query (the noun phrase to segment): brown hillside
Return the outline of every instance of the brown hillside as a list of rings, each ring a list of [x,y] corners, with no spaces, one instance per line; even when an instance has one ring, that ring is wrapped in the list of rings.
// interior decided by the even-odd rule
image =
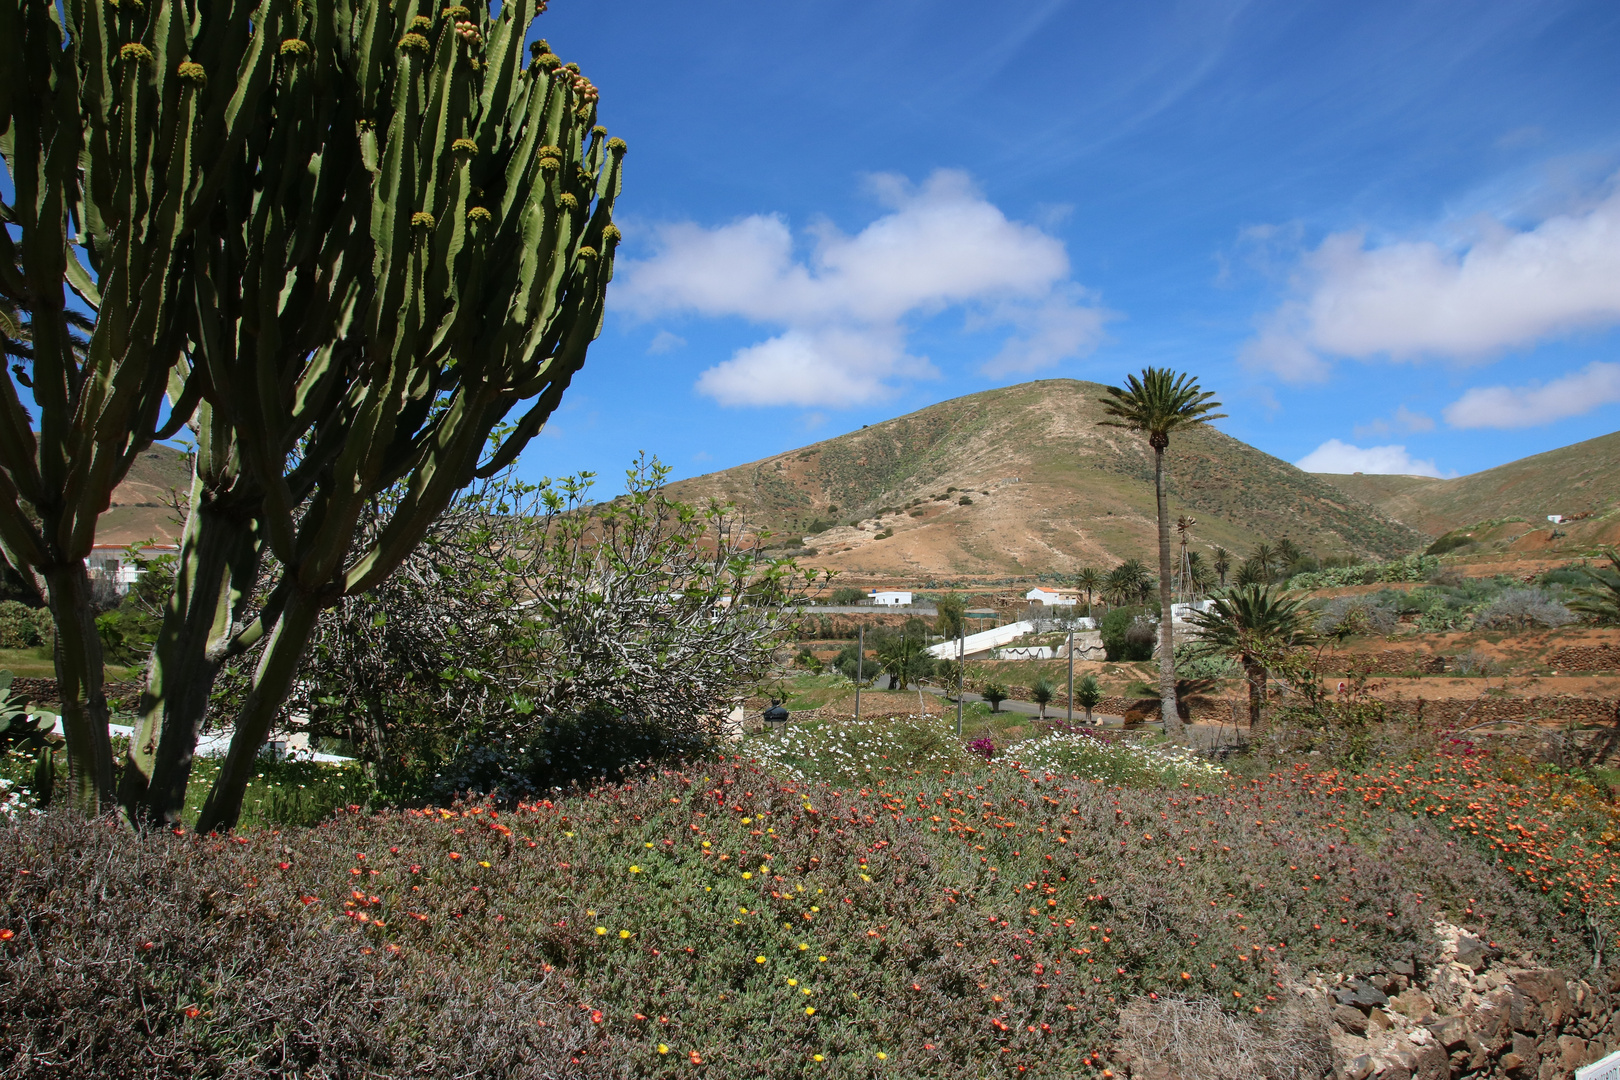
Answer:
[[[113,492],[109,508],[98,518],[95,542],[99,545],[127,545],[152,540],[162,543],[177,542],[181,528],[179,516],[173,507],[177,498],[183,506],[190,490],[191,466],[189,456],[165,445],[154,445],[138,456],[125,479]]]
[[[1589,513],[1590,517],[1560,528],[1575,546],[1587,546],[1609,531],[1605,519],[1620,511],[1620,435],[1619,431],[1455,479],[1402,476],[1317,474],[1320,479],[1381,510],[1386,516],[1432,537],[1486,523],[1519,518],[1534,531],[1550,532],[1546,518],[1550,514],[1569,516]]]
[[[807,447],[672,485],[678,498],[730,500],[789,542],[802,536],[809,564],[861,574],[910,580],[1068,573],[1088,564],[1106,568],[1127,557],[1155,561],[1152,453],[1144,440],[1119,429],[1100,427],[1102,385],[1072,380],[1044,380],[962,397]],[[1390,557],[1412,551],[1423,538],[1309,474],[1209,427],[1200,427],[1174,437],[1168,457],[1171,513],[1195,515],[1197,544],[1245,551],[1257,541],[1288,536],[1303,548],[1325,554]]]

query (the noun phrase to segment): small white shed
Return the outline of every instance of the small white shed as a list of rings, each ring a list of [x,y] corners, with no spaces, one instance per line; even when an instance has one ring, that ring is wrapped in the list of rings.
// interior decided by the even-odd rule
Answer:
[[[877,606],[910,606],[913,601],[913,593],[909,591],[879,590],[874,590],[871,594],[872,603]]]

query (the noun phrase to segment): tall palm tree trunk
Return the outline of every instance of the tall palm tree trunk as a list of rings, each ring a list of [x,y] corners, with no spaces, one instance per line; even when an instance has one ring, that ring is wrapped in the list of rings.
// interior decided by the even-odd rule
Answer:
[[[1155,485],[1157,509],[1160,609],[1160,687],[1161,715],[1166,735],[1179,741],[1183,735],[1183,727],[1177,706],[1172,615],[1171,568],[1171,550],[1167,501],[1163,480],[1163,460],[1165,445],[1160,445],[1158,435],[1151,440],[1155,451]]]
[[[1265,703],[1267,673],[1265,668],[1251,656],[1245,655],[1241,660],[1247,677],[1248,703],[1251,736],[1260,728],[1262,709]]]

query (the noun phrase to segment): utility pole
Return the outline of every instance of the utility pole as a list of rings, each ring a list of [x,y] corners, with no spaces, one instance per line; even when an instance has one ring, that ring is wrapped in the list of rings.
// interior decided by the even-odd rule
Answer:
[[[860,704],[861,686],[864,676],[864,624],[859,628],[857,660],[857,682],[855,694],[855,718],[858,719],[860,714]]]
[[[1068,667],[1067,704],[1067,722],[1071,724],[1073,719],[1074,659],[1073,655],[1074,643],[1074,632],[1071,626],[1068,635],[1067,651]]]
[[[956,733],[959,740],[962,734],[965,678],[965,627],[959,622],[958,657],[958,674],[959,678],[958,695],[958,709]]]

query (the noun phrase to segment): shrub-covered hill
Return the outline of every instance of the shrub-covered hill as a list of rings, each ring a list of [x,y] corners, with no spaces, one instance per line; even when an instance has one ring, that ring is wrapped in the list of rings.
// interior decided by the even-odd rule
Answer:
[[[1142,437],[1103,426],[1102,384],[1055,378],[964,396],[805,447],[673,485],[680,499],[733,501],[757,523],[814,548],[813,565],[880,576],[1070,573],[1084,564],[1107,565],[1152,553],[1156,534],[1152,451]],[[1177,433],[1166,459],[1171,513],[1196,516],[1195,541],[1245,551],[1258,541],[1285,538],[1318,553],[1389,558],[1421,547],[1423,537],[1327,483],[1210,426]]]
[[[995,766],[923,775],[880,766],[866,786],[845,790],[782,781],[736,759],[506,811],[484,806],[384,814],[344,813],[321,827],[227,838],[125,833],[115,825],[53,814],[0,828],[0,1073],[9,1076],[578,1076],[853,1077],[951,1075],[1064,1077],[1105,1075],[1118,1012],[1130,1000],[1168,993],[1218,999],[1262,1026],[1276,1010],[1290,970],[1356,971],[1387,957],[1433,954],[1432,920],[1443,915],[1498,942],[1580,962],[1579,911],[1559,889],[1525,886],[1470,835],[1328,777],[1297,772],[1229,786],[1135,790]]]

